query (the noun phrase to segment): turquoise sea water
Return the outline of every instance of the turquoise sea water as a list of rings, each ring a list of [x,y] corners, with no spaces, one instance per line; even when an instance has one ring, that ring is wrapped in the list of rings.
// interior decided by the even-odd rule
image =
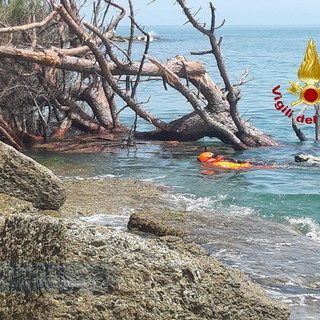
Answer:
[[[255,79],[242,87],[242,99],[239,104],[240,112],[255,125],[282,143],[280,147],[254,149],[242,152],[236,151],[214,139],[204,139],[193,143],[140,145],[134,150],[123,150],[117,153],[92,155],[61,155],[63,162],[69,165],[90,164],[92,169],[88,175],[101,177],[109,175],[151,181],[168,186],[177,193],[171,200],[173,205],[184,209],[201,211],[212,223],[201,231],[207,236],[206,248],[222,260],[243,270],[265,287],[270,294],[290,304],[292,309],[291,319],[319,319],[320,303],[320,167],[294,163],[294,155],[301,153],[320,155],[320,143],[314,141],[314,126],[303,123],[302,127],[310,140],[303,143],[299,142],[292,129],[290,120],[274,107],[272,89],[279,85],[286,106],[297,99],[286,91],[289,81],[298,81],[297,72],[311,36],[320,49],[320,27],[277,27],[273,26],[259,27],[225,27],[216,32],[224,35],[222,48],[229,72],[235,83],[240,78],[244,69],[248,67]],[[150,54],[163,61],[178,54],[194,59],[205,61],[212,77],[217,84],[221,84],[212,56],[191,56],[189,52],[209,49],[206,39],[190,27],[154,27],[146,28],[161,39],[152,43]],[[169,121],[192,111],[191,106],[171,89],[164,91],[161,83],[144,82],[139,90],[139,101],[146,101],[151,97],[146,107],[162,119]],[[206,175],[196,158],[205,146],[218,153],[235,158],[265,162],[279,165],[279,170],[256,170]],[[121,115],[123,122],[130,125],[135,117],[127,108]],[[139,121],[139,130],[153,130],[149,124]],[[140,53],[144,48],[142,43],[138,43],[137,48]],[[34,155],[37,160],[44,161],[45,156]],[[312,116],[314,112],[310,106],[306,114]],[[72,175],[83,174],[74,169]],[[213,221],[223,221],[219,225]],[[126,35],[124,30],[119,32]]]
[[[229,195],[224,203],[241,205],[245,203],[258,214],[281,221],[293,218],[309,217],[317,225],[320,221],[318,176],[320,172],[318,168],[294,163],[294,155],[301,152],[320,155],[320,144],[314,141],[314,125],[302,124],[301,126],[310,140],[303,143],[299,142],[291,127],[291,120],[274,108],[272,89],[279,85],[286,106],[297,99],[287,91],[289,81],[298,81],[297,72],[304,57],[308,42],[312,36],[316,44],[318,39],[320,51],[320,27],[279,27],[271,26],[261,27],[226,27],[218,31],[224,36],[222,49],[231,78],[236,82],[245,68],[249,68],[250,74],[256,78],[242,87],[242,99],[239,104],[240,112],[254,124],[283,144],[281,147],[257,149],[241,152],[236,152],[218,142],[208,139],[181,147],[160,147],[150,151],[141,152],[141,159],[147,157],[148,161],[144,161],[141,172],[137,169],[133,171],[142,177],[145,170],[150,170],[149,174],[164,170],[177,170],[174,175],[164,178],[167,184],[181,186],[197,196],[212,196],[211,183],[217,181],[216,177],[206,177],[199,180],[194,171],[200,168],[194,161],[194,157],[204,144],[213,150],[236,158],[270,162],[280,165],[281,169],[274,171],[251,171],[224,175],[224,180],[219,179],[219,191]],[[212,56],[190,56],[190,50],[205,50],[209,48],[205,38],[190,27],[149,27],[161,39],[152,43],[150,54],[163,61],[177,54],[181,54],[190,59],[198,59],[206,62],[212,77],[220,85],[221,81],[218,75]],[[147,108],[163,119],[168,121],[192,110],[189,105],[171,89],[167,92],[162,90],[161,83],[153,84],[149,82],[142,86],[139,97],[142,102],[152,96]],[[133,119],[128,111],[121,116],[129,125]],[[140,130],[152,129],[149,125],[140,121]],[[309,107],[306,114],[311,117],[314,113],[313,107]],[[139,158],[139,152],[133,158]],[[160,159],[167,160],[161,164]],[[153,163],[153,159],[157,164],[156,168]]]

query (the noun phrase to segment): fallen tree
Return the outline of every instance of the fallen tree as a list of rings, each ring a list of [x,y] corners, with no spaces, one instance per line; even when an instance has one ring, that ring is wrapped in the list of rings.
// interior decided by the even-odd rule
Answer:
[[[128,0],[131,22],[130,35],[126,50],[118,45],[114,40],[118,24],[126,14],[125,8],[114,2],[98,0],[93,3],[93,15],[90,23],[80,18],[80,9],[74,0],[62,0],[58,2],[51,0],[50,4],[45,4],[23,17],[20,25],[12,25],[2,19],[0,50],[1,81],[0,110],[1,114],[0,133],[14,148],[23,149],[41,136],[46,141],[50,135],[57,139],[64,139],[68,131],[73,127],[85,132],[100,134],[122,132],[127,132],[129,142],[134,137],[146,139],[194,141],[206,136],[218,138],[225,143],[229,143],[240,150],[252,147],[277,145],[276,141],[253,126],[240,116],[237,105],[240,98],[240,88],[247,80],[248,72],[244,73],[242,78],[235,84],[230,81],[220,48],[222,39],[216,40],[215,7],[210,3],[212,18],[209,30],[196,20],[184,0],[177,0],[188,20],[199,32],[208,37],[211,49],[207,51],[193,53],[199,55],[212,53],[225,87],[221,89],[216,86],[201,62],[197,61],[188,61],[182,56],[178,55],[164,64],[148,54],[151,36],[135,22],[133,3]],[[168,84],[180,93],[193,108],[193,112],[171,122],[165,122],[144,108],[136,96],[139,84],[144,79],[163,82],[165,88]],[[151,132],[136,132],[136,121],[131,129],[124,127],[120,122],[116,97],[121,99],[136,115],[154,126],[155,130]],[[136,29],[145,35],[145,49],[140,62],[131,61]],[[12,4],[4,2],[1,7],[4,12]],[[107,16],[116,15],[107,23]],[[28,6],[29,0],[25,0],[23,5]]]

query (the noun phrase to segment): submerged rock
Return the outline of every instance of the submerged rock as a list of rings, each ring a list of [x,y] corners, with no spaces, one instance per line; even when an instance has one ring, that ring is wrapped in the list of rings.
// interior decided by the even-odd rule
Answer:
[[[0,283],[0,319],[7,319],[146,319],[154,320],[173,319],[224,319],[277,320],[288,319],[289,311],[286,305],[270,298],[242,272],[233,269],[219,262],[198,245],[184,243],[180,238],[169,236],[158,239],[147,239],[109,228],[89,226],[78,221],[44,216],[26,215],[11,215],[0,226],[0,273],[13,275]],[[77,268],[82,270],[79,274],[86,279],[85,284],[71,272],[77,273]],[[29,277],[20,277],[24,271]],[[97,272],[95,276],[89,274]]]
[[[31,202],[35,207],[43,209],[59,209],[66,199],[65,190],[60,179],[55,176],[50,170],[34,161],[30,158],[17,151],[13,148],[1,142],[0,143],[0,192],[24,200]]]

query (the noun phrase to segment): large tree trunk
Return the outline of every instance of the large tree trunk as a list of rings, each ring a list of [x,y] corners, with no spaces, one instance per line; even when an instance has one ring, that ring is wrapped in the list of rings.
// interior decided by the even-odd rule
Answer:
[[[210,120],[216,124],[216,127],[201,117],[197,111],[195,111],[169,123],[168,130],[158,130],[151,132],[139,132],[135,134],[137,138],[161,140],[195,141],[207,136],[212,138],[215,137],[228,144],[232,144],[236,147],[241,149],[245,148],[244,146],[250,147],[271,146],[279,145],[273,138],[256,128],[248,122],[240,118],[243,130],[239,131],[230,112],[230,105],[224,94],[206,73],[199,76],[190,76],[188,79],[199,91],[207,101],[208,105],[204,109]],[[239,139],[242,143],[235,143],[234,137]],[[177,89],[175,84],[171,83],[172,86]],[[170,72],[166,68],[165,72]],[[227,130],[220,130],[222,128]]]
[[[135,134],[136,138],[140,139],[176,141],[196,141],[204,137],[217,138],[228,145],[233,143],[223,134],[218,130],[213,129],[211,126],[204,122],[196,112],[193,112],[169,123],[170,127],[170,131],[157,130],[150,132],[136,132]],[[264,133],[250,124],[247,124],[247,133],[240,133],[234,124],[230,116],[230,113],[226,111],[219,113],[219,116],[212,114],[208,109],[208,114],[213,117],[212,119],[228,127],[246,146],[250,147],[273,146],[280,145],[272,137]]]
[[[102,126],[106,128],[110,128],[114,127],[113,122],[112,116],[110,110],[110,104],[106,96],[102,87],[96,85],[93,81],[88,85],[83,85],[82,86],[80,82],[80,88],[78,85],[74,85],[71,92],[71,96],[75,99],[85,101],[90,107],[93,113],[97,120]]]

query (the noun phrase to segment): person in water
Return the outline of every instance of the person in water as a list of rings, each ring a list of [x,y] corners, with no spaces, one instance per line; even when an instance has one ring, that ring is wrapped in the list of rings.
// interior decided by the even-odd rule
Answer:
[[[221,155],[214,154],[213,152],[203,152],[198,156],[197,160],[202,163],[209,163],[226,162],[242,164],[246,163],[250,164],[254,164],[246,161],[230,159],[225,158]]]
[[[271,169],[276,168],[276,166],[268,165],[261,163],[230,159],[229,158],[225,158],[221,155],[217,155],[212,152],[209,152],[205,151],[198,156],[198,161],[206,165],[211,165],[209,166],[225,169],[237,170],[244,169],[252,168]]]

